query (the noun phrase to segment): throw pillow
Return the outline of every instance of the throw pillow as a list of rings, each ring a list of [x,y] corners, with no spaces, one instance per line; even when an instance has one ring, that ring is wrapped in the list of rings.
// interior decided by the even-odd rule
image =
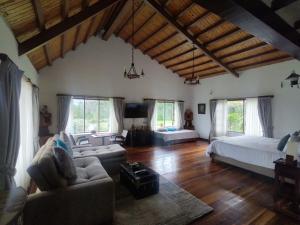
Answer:
[[[283,151],[288,141],[291,136],[292,135],[288,134],[282,138],[279,143],[277,147],[277,148],[279,151]]]
[[[76,178],[76,171],[74,163],[72,159],[68,153],[63,149],[59,147],[55,146],[53,148],[53,152],[54,156],[57,166],[58,170],[61,174],[64,177],[69,181],[74,181]]]
[[[55,146],[60,148],[64,150],[69,154],[72,159],[73,157],[73,153],[72,149],[67,146],[66,143],[64,143],[59,137],[57,140],[56,138],[55,144],[56,144]]]

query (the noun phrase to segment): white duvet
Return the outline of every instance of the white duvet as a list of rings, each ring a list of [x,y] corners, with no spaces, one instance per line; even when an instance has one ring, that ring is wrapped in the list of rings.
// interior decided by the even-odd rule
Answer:
[[[189,139],[198,138],[199,136],[199,134],[194,130],[190,130],[182,129],[184,130],[170,131],[155,131],[156,138],[157,137],[163,139],[165,142],[178,140]]]
[[[260,166],[268,168],[274,169],[274,161],[280,158],[284,158],[286,153],[277,150],[277,146],[280,140],[271,138],[260,137],[248,136],[239,136],[237,137],[221,137],[211,143],[206,150],[206,154],[214,153],[218,155],[234,159],[242,162]]]

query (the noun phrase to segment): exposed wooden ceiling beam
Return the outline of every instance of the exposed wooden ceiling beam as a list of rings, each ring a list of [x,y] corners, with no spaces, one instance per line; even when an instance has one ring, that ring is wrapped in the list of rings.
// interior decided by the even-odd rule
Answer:
[[[32,2],[35,13],[38,26],[41,31],[45,29],[45,20],[43,10],[41,5],[40,0],[32,0]]]
[[[197,70],[195,70],[194,73],[195,74],[200,72],[203,72],[209,70],[217,68],[219,68],[219,66],[217,65],[213,65],[206,68]],[[193,74],[192,72],[188,72],[186,73],[181,74],[178,76],[183,77],[188,76]]]
[[[189,23],[185,25],[185,29],[188,29],[196,25],[197,23],[210,14],[210,13],[211,12],[207,11],[205,12],[201,15]]]
[[[269,43],[275,47],[290,54],[292,56],[300,60],[300,35],[294,28],[289,25],[269,7],[260,0],[208,0],[193,0],[193,2],[213,12],[223,18],[238,26],[242,29],[252,34],[265,42]]]
[[[81,24],[76,27],[76,31],[73,44],[72,49],[73,50],[75,50],[77,46],[79,37],[79,35],[81,28]]]
[[[62,2],[62,6],[61,10],[62,18],[63,20],[67,18],[69,14],[70,4],[69,0],[63,0]],[[62,34],[61,39],[61,57],[64,58],[65,50],[66,52],[65,47],[65,34]]]
[[[194,58],[192,58],[185,60],[175,63],[168,65],[165,67],[169,69],[170,68],[184,64],[192,61],[193,59]],[[204,55],[202,55],[195,57],[194,60],[196,60],[200,59],[204,57],[208,57],[207,56],[203,54]]]
[[[150,47],[143,51],[144,54],[146,54],[152,50],[166,43],[172,38],[178,35],[179,34],[177,31],[173,33],[168,36],[160,41],[154,45]]]
[[[95,21],[96,17],[95,16],[93,17],[92,18],[88,27],[87,31],[85,35],[85,37],[83,41],[83,43],[86,43],[88,39],[90,36],[91,30]]]
[[[235,63],[240,62],[251,59],[267,55],[268,54],[274,53],[279,51],[276,49],[270,49],[272,50],[268,50],[264,52],[252,55],[245,57],[230,61],[226,62],[229,65]]]
[[[300,29],[300,20],[299,20],[295,22],[294,26],[296,30]]]
[[[191,9],[194,5],[194,4],[192,1],[185,9],[180,12],[175,16],[176,18],[177,19],[178,19]]]
[[[256,38],[252,35],[248,35],[242,38],[227,44],[223,46],[217,48],[211,51],[214,53],[216,53],[228,48],[229,48],[239,45],[248,41],[253,38]]]
[[[220,57],[222,59],[233,56],[233,55],[237,55],[245,52],[256,50],[261,48],[267,46],[267,43],[263,42],[259,43],[258,43],[252,46],[251,46],[241,49],[225,54]]]
[[[271,4],[271,9],[274,10],[278,10],[289,5],[294,2],[298,0],[273,0]]]
[[[147,0],[147,1],[152,7],[155,10],[159,13],[171,24],[176,28],[178,32],[182,34],[189,42],[193,43],[205,54],[209,57],[213,59],[217,64],[223,68],[228,72],[233,75],[237,77],[239,76],[237,72],[228,67],[224,64],[214,55],[204,46],[197,41],[194,37],[193,35],[192,35],[186,30],[171,16],[154,0]]]
[[[43,45],[55,37],[60,35],[62,34],[71,28],[81,23],[85,20],[97,14],[101,11],[114,4],[120,0],[102,0],[83,10],[71,17],[66,18],[65,20],[50,28],[46,30],[42,31],[38,34],[27,40],[19,44],[18,48],[19,50],[19,55],[22,55],[31,51],[38,47],[39,47]]]
[[[131,1],[123,0],[122,0],[116,8],[112,15],[107,27],[107,28],[103,34],[102,37],[103,40],[108,40],[115,31],[119,25],[122,21],[123,18],[130,12],[131,8]]]
[[[148,36],[144,39],[140,41],[140,42],[133,46],[136,48],[140,47],[142,45],[157,34],[168,26],[168,23],[165,23],[161,25],[157,30],[153,32]]]
[[[47,44],[43,47],[45,54],[47,63],[50,67],[52,65],[52,61],[51,52],[50,48],[48,44]]]
[[[199,80],[200,79],[204,79],[214,77],[225,74],[227,72],[223,71],[219,71],[217,72],[213,72],[202,75],[198,75]]]
[[[232,30],[229,30],[229,31],[221,35],[216,37],[209,41],[204,43],[206,47],[207,46],[209,45],[225,39],[232,35],[233,35],[241,31],[240,28],[237,27]]]
[[[186,44],[187,43],[189,42],[187,40],[183,40],[185,41],[182,41],[177,44],[166,49],[165,50],[158,53],[150,57],[153,59],[157,58],[169,52],[173,51],[173,50],[182,46]]]
[[[199,63],[198,63],[193,66],[193,65],[182,68],[181,69],[173,70],[174,73],[180,73],[178,72],[182,71],[193,68],[194,67],[198,67],[205,64],[213,62],[211,61],[213,60],[209,59],[203,62]]]
[[[175,59],[191,52],[197,49],[198,48],[193,48],[189,49],[185,51],[179,53],[173,56],[168,58],[158,62],[160,63],[158,64],[162,64]]]
[[[206,28],[202,30],[196,34],[195,33],[195,37],[200,38],[198,37],[205,33],[212,30],[217,27],[226,22],[227,21],[225,21],[222,19],[218,21],[210,26],[209,26]]]
[[[141,30],[142,30],[145,25],[146,27],[148,23],[149,24],[155,16],[156,14],[156,12],[155,12],[143,22],[133,33],[134,34],[130,34],[129,37],[127,37],[125,41],[127,43],[131,38],[132,40],[132,37],[136,34]],[[132,44],[134,44],[133,42]]]
[[[138,12],[141,12],[144,6],[144,1],[141,1],[141,2],[138,6],[134,11],[133,14],[131,11],[130,14],[131,14],[118,29],[116,32],[116,35],[119,36],[122,31],[128,23],[132,18],[132,16],[134,16],[138,14],[140,13]]]

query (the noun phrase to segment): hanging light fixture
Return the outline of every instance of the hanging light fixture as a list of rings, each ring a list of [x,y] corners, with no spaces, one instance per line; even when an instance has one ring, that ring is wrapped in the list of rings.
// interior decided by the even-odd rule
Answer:
[[[193,53],[193,58],[192,63],[193,61],[192,70],[192,76],[190,78],[186,78],[184,82],[185,84],[192,85],[196,85],[200,84],[200,80],[198,76],[195,75],[194,66],[195,68],[194,64],[195,58],[195,52],[194,54],[195,49],[194,42],[193,44],[193,48],[192,55]]]
[[[300,88],[300,75],[295,73],[295,71],[293,71],[285,80],[281,82],[281,88],[283,88],[285,82],[286,84],[286,82],[293,88],[294,86],[298,86],[296,87]]]
[[[131,37],[132,41],[131,44],[132,42],[131,60],[131,64],[129,69],[127,73],[126,69],[125,67],[124,74],[124,78],[134,79],[136,78],[140,78],[144,76],[145,75],[143,69],[142,70],[140,74],[138,74],[136,68],[135,69],[134,56],[134,0],[132,0],[132,33]]]

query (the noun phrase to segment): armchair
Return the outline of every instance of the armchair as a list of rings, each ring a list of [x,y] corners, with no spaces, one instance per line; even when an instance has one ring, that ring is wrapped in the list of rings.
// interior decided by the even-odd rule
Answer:
[[[110,140],[111,144],[120,144],[121,146],[125,146],[124,145],[128,132],[128,130],[123,130],[121,134],[113,135],[112,135]]]

